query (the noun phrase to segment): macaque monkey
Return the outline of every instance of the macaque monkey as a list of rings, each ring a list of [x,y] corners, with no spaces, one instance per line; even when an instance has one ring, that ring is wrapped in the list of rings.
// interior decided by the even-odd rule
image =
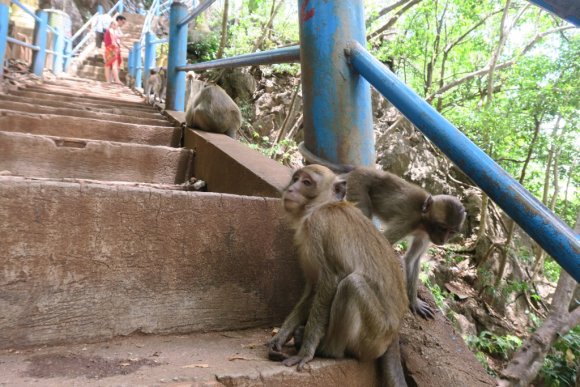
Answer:
[[[242,120],[240,109],[236,104],[221,87],[196,80],[191,71],[186,76],[187,87],[186,85],[186,125],[189,127],[216,133],[224,133],[233,138],[236,138],[237,132],[240,129]]]
[[[149,104],[153,104],[157,99],[160,103],[164,97],[166,85],[166,70],[161,66],[158,71],[154,69],[150,69],[150,75],[148,80],[147,87],[145,94]],[[151,95],[153,91],[153,98],[151,101]]]
[[[404,257],[406,269],[408,296],[412,312],[426,318],[434,318],[434,312],[427,303],[417,298],[417,289],[420,264],[420,260],[431,242],[437,245],[443,245],[459,231],[465,219],[465,209],[461,203],[456,197],[448,195],[438,195],[432,196],[421,188],[391,173],[371,168],[357,167],[345,175],[347,183],[347,199],[357,205],[369,219],[374,215],[384,222],[384,234],[391,244],[411,235],[412,241],[408,250]]]
[[[281,360],[287,366],[297,365],[299,371],[316,355],[335,358],[352,357],[365,361],[380,359],[384,384],[390,386],[406,386],[400,358],[399,343],[399,330],[408,304],[402,267],[392,248],[373,225],[354,204],[342,200],[345,194],[345,182],[337,177],[330,169],[320,165],[309,165],[295,172],[282,197],[284,208],[295,231],[295,241],[299,254],[299,260],[306,282],[302,297],[285,321],[279,331],[268,344],[270,359]],[[296,356],[290,357],[282,352],[282,346],[293,337],[298,342],[299,350]],[[303,326],[304,332],[298,334]]]

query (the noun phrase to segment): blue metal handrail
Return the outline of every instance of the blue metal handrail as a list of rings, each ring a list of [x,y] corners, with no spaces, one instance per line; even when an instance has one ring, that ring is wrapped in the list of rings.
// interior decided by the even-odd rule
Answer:
[[[186,17],[178,23],[178,26],[181,27],[187,24],[198,16],[199,14],[205,10],[217,0],[206,0],[205,2],[200,4]]]
[[[26,13],[33,17],[37,22],[40,21],[39,17],[30,9],[24,4],[22,3],[18,0],[10,0],[10,2],[16,5]]]
[[[352,42],[349,52],[350,64],[368,81],[437,146],[496,203],[539,244],[549,254],[553,257],[576,279],[580,278],[580,238],[558,217],[507,173],[486,154],[418,95],[397,78],[390,70],[376,59],[357,42]]]
[[[33,50],[36,51],[40,50],[40,47],[35,45],[30,44],[17,39],[11,37],[7,37],[6,40],[8,42],[22,46]]]

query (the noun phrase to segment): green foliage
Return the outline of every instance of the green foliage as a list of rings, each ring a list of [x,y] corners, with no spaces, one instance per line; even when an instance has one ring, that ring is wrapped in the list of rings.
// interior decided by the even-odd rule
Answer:
[[[219,34],[213,33],[209,33],[205,34],[201,34],[195,39],[189,39],[187,47],[187,55],[189,59],[193,60],[193,62],[201,62],[215,59],[217,51],[219,48],[220,39]]]
[[[547,279],[552,282],[556,283],[558,280],[560,275],[561,267],[560,265],[551,258],[547,257],[544,262],[544,274]]]
[[[252,141],[242,140],[244,142],[252,149],[256,150],[268,157],[287,165],[292,153],[297,149],[297,145],[295,141],[286,139],[280,141],[280,142],[272,145],[268,136],[260,136],[259,132],[253,131],[252,134]]]
[[[487,355],[505,360],[506,360],[522,345],[522,340],[516,336],[511,335],[501,336],[496,335],[488,331],[482,331],[478,336],[470,335],[466,336],[466,342],[470,349],[474,351],[482,352]]]
[[[449,308],[448,307],[445,301],[450,297],[450,293],[440,288],[439,284],[433,284],[430,280],[428,276],[430,265],[428,262],[422,262],[421,265],[421,271],[419,274],[419,278],[425,285],[429,289],[433,296],[437,307],[446,313]]]
[[[574,386],[576,378],[577,366],[578,360],[580,356],[580,327],[577,326],[567,334],[556,341],[553,346],[550,352],[547,356],[540,372],[540,376],[548,386],[558,387],[563,386]]]

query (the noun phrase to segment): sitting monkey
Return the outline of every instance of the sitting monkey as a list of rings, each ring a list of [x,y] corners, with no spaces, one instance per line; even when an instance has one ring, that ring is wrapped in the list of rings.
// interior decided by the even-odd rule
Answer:
[[[188,72],[186,78],[186,125],[189,127],[215,133],[224,133],[233,138],[237,137],[237,131],[241,128],[242,118],[240,110],[237,105],[221,87],[196,80],[193,72]]]
[[[151,68],[146,91],[145,90],[145,95],[149,104],[154,104],[157,99],[160,103],[164,98],[165,91],[166,85],[166,71],[164,67],[160,67],[158,71]],[[150,98],[153,91],[153,99]]]
[[[319,165],[310,165],[295,172],[282,197],[284,208],[295,230],[295,241],[299,254],[299,260],[306,282],[302,297],[285,321],[277,334],[269,343],[269,357],[273,360],[282,360],[286,366],[298,365],[299,371],[316,355],[335,358],[351,356],[364,361],[380,359],[383,383],[389,386],[406,386],[400,358],[399,343],[399,330],[408,306],[402,267],[392,248],[368,219],[351,203],[342,200],[345,193],[344,182],[327,168]],[[296,356],[289,357],[282,352],[283,345],[292,337],[300,348]],[[304,333],[298,333],[305,324]]]

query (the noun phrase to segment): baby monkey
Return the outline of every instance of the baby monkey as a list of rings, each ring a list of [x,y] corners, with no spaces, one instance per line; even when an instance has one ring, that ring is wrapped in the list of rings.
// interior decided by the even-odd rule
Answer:
[[[282,197],[284,208],[295,231],[295,243],[298,249],[299,261],[306,283],[302,296],[276,335],[269,343],[269,358],[283,361],[286,366],[298,365],[299,371],[316,355],[335,358],[351,356],[364,361],[380,359],[383,383],[389,386],[406,386],[400,359],[399,342],[399,329],[408,304],[402,267],[391,246],[369,220],[351,203],[342,200],[345,194],[345,183],[326,167],[318,165],[310,165],[295,172]],[[282,346],[293,337],[299,343],[298,355],[289,357],[282,352]],[[304,332],[299,334],[300,328],[305,325]]]
[[[366,167],[356,167],[343,177],[347,179],[347,199],[357,205],[367,217],[377,216],[384,224],[385,230],[383,235],[393,244],[410,235],[412,239],[409,249],[403,258],[405,262],[408,294],[411,310],[424,318],[434,318],[434,311],[427,303],[417,298],[417,290],[420,260],[431,242],[437,245],[443,245],[460,230],[466,216],[464,207],[456,197],[448,195],[437,195],[433,196],[421,188],[391,173]]]

